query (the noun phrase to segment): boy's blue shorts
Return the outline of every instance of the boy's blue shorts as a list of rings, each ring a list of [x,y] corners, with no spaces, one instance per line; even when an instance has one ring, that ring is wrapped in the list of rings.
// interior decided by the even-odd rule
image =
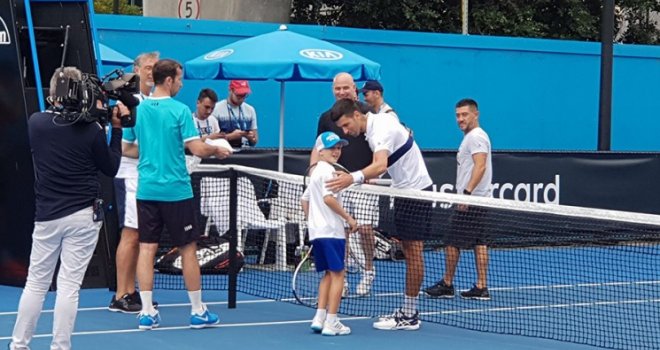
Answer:
[[[344,270],[344,263],[346,239],[328,238],[318,238],[312,241],[314,260],[317,272],[327,271],[338,272]]]

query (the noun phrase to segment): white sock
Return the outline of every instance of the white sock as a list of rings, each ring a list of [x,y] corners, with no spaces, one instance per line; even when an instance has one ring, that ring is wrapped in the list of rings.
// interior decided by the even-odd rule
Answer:
[[[150,315],[152,316],[156,314],[156,310],[154,309],[153,304],[152,291],[141,291],[139,292],[142,304],[142,308],[141,313]]]
[[[418,297],[411,297],[406,295],[404,301],[404,303],[402,309],[403,313],[407,316],[412,316],[416,313],[417,309],[417,305]]]
[[[202,302],[202,299],[201,290],[196,290],[198,291],[188,291],[188,295],[191,303],[191,313],[194,314],[199,314],[201,315],[204,311],[204,306]]]
[[[337,314],[327,314],[326,322],[330,324],[334,324],[336,322],[337,318]]]
[[[326,319],[327,311],[326,309],[317,309],[315,314],[314,319],[318,320],[322,322]]]

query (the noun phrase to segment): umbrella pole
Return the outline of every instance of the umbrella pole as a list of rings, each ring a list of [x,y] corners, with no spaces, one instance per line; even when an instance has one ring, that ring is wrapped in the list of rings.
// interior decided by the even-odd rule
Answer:
[[[278,171],[283,172],[284,148],[284,123],[285,101],[285,88],[284,81],[280,81],[280,111],[279,134],[279,140],[278,163]]]

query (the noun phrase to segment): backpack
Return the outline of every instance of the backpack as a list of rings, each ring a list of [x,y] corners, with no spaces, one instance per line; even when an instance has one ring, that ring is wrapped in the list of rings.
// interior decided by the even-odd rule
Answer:
[[[210,237],[204,236],[198,240],[196,253],[200,268],[202,274],[227,274],[229,271],[230,258],[229,260],[229,243],[226,239],[218,237]],[[182,259],[179,253],[179,249],[175,246],[163,255],[157,258],[154,266],[160,273],[182,275]],[[239,273],[245,262],[243,254],[239,251],[236,252],[237,268]]]

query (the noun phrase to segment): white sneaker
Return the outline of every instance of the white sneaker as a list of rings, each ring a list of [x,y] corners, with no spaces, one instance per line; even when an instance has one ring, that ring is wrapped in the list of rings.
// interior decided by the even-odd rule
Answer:
[[[322,320],[320,320],[315,317],[312,321],[310,328],[311,328],[313,332],[318,333],[320,333],[322,330],[324,325],[324,321]]]
[[[417,330],[420,328],[421,322],[419,319],[419,315],[417,312],[411,317],[407,317],[401,310],[397,310],[393,315],[382,317],[379,318],[378,321],[374,322],[373,327],[380,330]]]
[[[373,270],[368,270],[370,271],[365,271],[357,287],[356,293],[360,296],[364,296],[370,293],[371,289],[375,276],[375,271]]]
[[[325,320],[322,331],[322,335],[326,336],[347,335],[351,333],[351,329],[340,322],[338,318],[334,323],[331,324]]]
[[[348,296],[350,291],[349,290],[349,285],[347,280],[345,278],[344,283],[344,285],[342,291],[341,297],[344,298]]]

